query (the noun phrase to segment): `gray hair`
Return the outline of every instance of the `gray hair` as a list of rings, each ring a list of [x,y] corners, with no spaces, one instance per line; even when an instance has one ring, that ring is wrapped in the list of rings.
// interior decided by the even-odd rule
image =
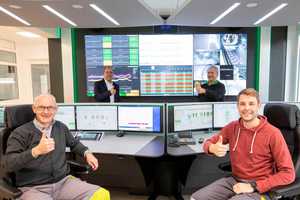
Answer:
[[[211,65],[207,70],[208,72],[210,69],[214,69],[217,73],[218,75],[219,71],[218,67],[214,66],[216,65]]]
[[[36,107],[39,101],[43,98],[50,98],[53,102],[55,105],[56,107],[56,98],[51,94],[40,94],[42,95],[38,95],[38,96],[34,98],[33,106],[35,106]]]

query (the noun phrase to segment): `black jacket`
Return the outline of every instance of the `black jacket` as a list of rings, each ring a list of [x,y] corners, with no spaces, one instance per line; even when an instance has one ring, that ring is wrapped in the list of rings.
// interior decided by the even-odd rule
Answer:
[[[108,90],[104,79],[95,82],[94,86],[94,90],[95,98],[97,102],[110,102],[110,96],[111,94],[109,90]],[[115,98],[115,102],[118,102],[119,100],[119,85],[113,82],[113,85],[116,90],[116,93],[114,97]]]
[[[226,92],[224,84],[218,81],[215,82],[217,83],[210,85],[208,85],[208,82],[200,86],[205,89],[206,89],[206,93],[204,94],[200,94],[198,95],[201,102],[211,102],[224,101],[224,97]]]
[[[31,152],[33,147],[37,146],[39,144],[42,135],[40,131],[34,126],[33,121],[31,121],[17,128],[10,135],[7,144],[6,153],[4,157],[4,165],[7,172],[15,172],[16,176],[16,186],[30,186],[54,183],[59,181],[69,173],[69,168],[66,162],[66,154],[65,156],[66,146],[70,147],[71,151],[82,156],[87,149],[85,146],[75,139],[68,129],[63,123],[56,121],[53,125],[51,135],[55,142],[55,149],[47,154],[34,158]]]

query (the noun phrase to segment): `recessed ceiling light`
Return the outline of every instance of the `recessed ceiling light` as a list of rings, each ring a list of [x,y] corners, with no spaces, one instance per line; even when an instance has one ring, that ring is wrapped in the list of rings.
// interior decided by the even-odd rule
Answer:
[[[120,26],[118,25],[121,25],[114,19],[105,12],[100,8],[96,5],[94,4],[89,4],[90,6],[91,7],[95,10],[100,14],[116,25]]]
[[[24,37],[31,38],[40,38],[41,36],[37,34],[30,32],[24,31],[20,31],[22,32],[17,32],[15,33]]]
[[[233,5],[226,10],[215,19],[209,24],[214,24],[216,23],[227,15],[240,5],[240,3],[234,3]]]
[[[17,9],[21,9],[23,7],[16,5],[9,5],[10,8]]]
[[[57,11],[51,7],[47,5],[43,5],[43,7],[52,13],[65,21],[73,26],[77,26],[77,24],[76,24],[72,21]]]
[[[257,7],[258,5],[258,3],[256,2],[250,2],[252,3],[248,3],[247,2],[246,7],[251,8]]]
[[[260,23],[274,14],[288,5],[287,3],[283,3],[281,4],[270,12],[268,13],[264,16],[255,22],[254,25],[258,25]]]
[[[6,9],[0,6],[0,11],[1,11],[15,19],[28,26],[32,25],[26,21],[13,13]]]
[[[74,8],[79,9],[83,8],[83,6],[78,4],[75,4],[71,6]]]

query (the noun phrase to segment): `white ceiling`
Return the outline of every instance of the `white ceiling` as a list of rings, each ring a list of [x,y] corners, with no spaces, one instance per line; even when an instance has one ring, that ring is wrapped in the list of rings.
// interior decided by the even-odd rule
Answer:
[[[164,0],[152,0],[156,6],[154,6],[157,12],[153,12],[153,10],[148,8],[139,0],[0,0],[0,5],[29,22],[34,27],[70,27],[70,25],[47,11],[41,6],[46,4],[63,14],[77,24],[81,28],[91,28],[118,27],[99,14],[88,5],[94,3],[100,7],[112,17],[120,23],[120,27],[147,26],[163,24],[163,20],[158,17],[158,14],[161,10],[166,11],[166,3],[158,4]],[[274,26],[297,25],[300,20],[300,0],[188,0],[186,5],[168,19],[168,24],[190,26],[212,26],[209,23],[228,8],[235,2],[240,2],[241,5],[231,13],[213,26],[229,27],[242,27],[254,26],[253,23],[270,11],[282,3],[288,3],[288,6],[284,8],[270,18],[261,23],[260,26]],[[0,13],[0,26],[26,26],[21,23],[1,12]],[[257,2],[258,6],[254,8],[247,8],[246,4],[251,2]],[[75,4],[83,5],[83,9],[76,9],[71,6]],[[23,7],[20,9],[15,9],[8,6],[10,5],[17,5]],[[183,0],[168,0],[169,2],[173,1],[177,3]],[[170,3],[171,8],[175,5]]]

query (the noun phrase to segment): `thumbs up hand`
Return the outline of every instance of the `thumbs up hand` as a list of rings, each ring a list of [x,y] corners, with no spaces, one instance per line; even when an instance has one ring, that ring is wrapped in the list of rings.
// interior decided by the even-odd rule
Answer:
[[[39,156],[39,155],[43,155],[48,153],[54,150],[55,148],[55,144],[54,139],[50,138],[47,138],[47,136],[45,132],[42,132],[42,136],[40,141],[38,145],[32,149],[32,154],[34,158],[35,156],[35,158]]]
[[[227,145],[224,145],[223,142],[223,138],[220,134],[218,141],[214,144],[210,144],[209,148],[209,152],[217,156],[218,157],[224,157],[226,155],[227,151]]]

